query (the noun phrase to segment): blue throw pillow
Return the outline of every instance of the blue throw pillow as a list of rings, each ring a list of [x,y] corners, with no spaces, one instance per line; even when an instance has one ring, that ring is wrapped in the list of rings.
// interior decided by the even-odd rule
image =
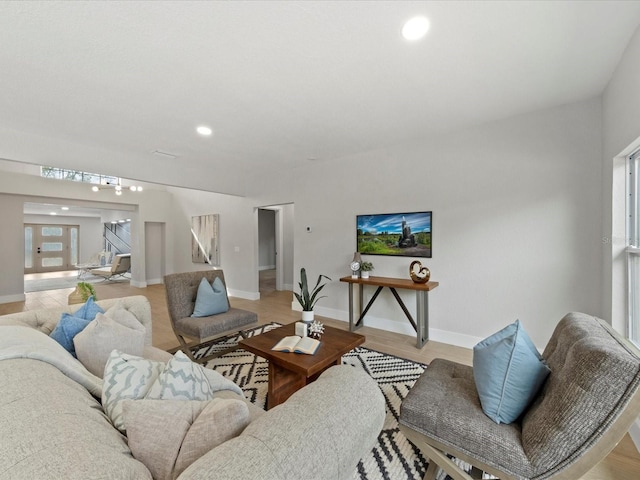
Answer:
[[[76,358],[75,348],[73,338],[85,328],[91,321],[91,320],[84,319],[67,313],[63,313],[60,320],[50,335],[50,337],[57,341],[59,343]]]
[[[479,395],[483,411],[495,422],[508,424],[516,420],[529,405],[549,374],[550,370],[518,320],[474,346],[473,362],[473,370],[476,387]]]
[[[226,312],[229,310],[229,305],[226,292],[225,287],[220,278],[216,278],[211,285],[204,276],[198,288],[194,311],[191,317],[204,317]]]
[[[81,318],[87,320],[93,320],[98,313],[105,313],[103,309],[98,305],[94,301],[93,295],[90,295],[85,304],[81,305],[83,306],[73,314],[76,317]]]

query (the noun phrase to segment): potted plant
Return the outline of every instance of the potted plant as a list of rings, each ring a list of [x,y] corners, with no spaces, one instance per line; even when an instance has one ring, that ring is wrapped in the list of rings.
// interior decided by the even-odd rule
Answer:
[[[373,264],[370,262],[363,261],[365,262],[362,262],[360,267],[361,273],[361,278],[365,279],[369,278],[369,272],[373,270],[374,268]]]
[[[302,307],[303,311],[302,316],[302,321],[309,322],[313,321],[314,317],[313,307],[320,298],[324,298],[324,296],[317,297],[319,293],[327,283],[321,283],[323,277],[331,282],[331,278],[324,275],[319,275],[315,285],[310,292],[309,289],[306,272],[305,268],[301,268],[299,285],[300,289],[300,293],[293,293]]]
[[[85,282],[78,282],[76,288],[68,297],[68,304],[72,304],[83,303],[87,301],[90,296],[93,296],[94,300],[97,300],[96,292],[92,284]]]

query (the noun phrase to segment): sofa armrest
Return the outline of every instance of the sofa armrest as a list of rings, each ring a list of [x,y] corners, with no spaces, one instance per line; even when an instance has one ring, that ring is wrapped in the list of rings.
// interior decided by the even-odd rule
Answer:
[[[385,400],[375,381],[362,370],[348,365],[338,365],[330,368],[313,383],[296,392],[284,403],[270,410],[251,423],[241,435],[215,448],[195,462],[179,476],[179,480],[193,480],[214,478],[222,480],[242,479],[263,480],[333,480],[351,478],[359,461],[373,446],[382,428],[385,417]]]

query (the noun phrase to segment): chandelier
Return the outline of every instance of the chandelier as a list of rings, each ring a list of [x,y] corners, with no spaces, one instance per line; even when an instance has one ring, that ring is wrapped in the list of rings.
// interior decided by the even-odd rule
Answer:
[[[116,195],[122,195],[124,189],[128,189],[132,192],[141,192],[144,187],[133,185],[129,187],[123,187],[118,180],[118,183],[114,183],[106,182],[105,184],[97,185],[93,185],[91,188],[93,192],[98,192],[102,190],[113,190]]]

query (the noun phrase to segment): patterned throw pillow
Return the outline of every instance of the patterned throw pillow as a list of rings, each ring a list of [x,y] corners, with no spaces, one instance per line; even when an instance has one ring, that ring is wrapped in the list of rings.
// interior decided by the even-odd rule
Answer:
[[[203,367],[193,362],[181,351],[176,352],[174,358],[166,364],[130,355],[114,350],[110,355],[105,366],[102,399],[103,408],[116,428],[124,433],[125,428],[122,416],[122,404],[124,400],[148,399],[153,400],[195,400],[206,401],[214,398],[210,383]],[[228,389],[239,388],[228,381],[230,385]]]
[[[249,423],[250,417],[248,407],[244,401],[232,399],[215,399],[207,402],[199,401],[182,401],[128,400],[123,403],[124,419],[129,445],[135,458],[146,465],[156,480],[172,480],[181,474],[186,468],[203,455],[215,447],[240,434]]]
[[[125,431],[122,415],[122,401],[129,399],[139,399],[144,397],[165,368],[165,364],[130,355],[114,350],[110,355],[105,366],[104,372],[102,398],[102,404],[105,412],[112,422],[121,432]]]
[[[151,387],[145,397],[147,399],[186,400],[211,400],[214,396],[209,382],[203,371],[203,367],[196,363],[190,360],[188,356],[179,350],[175,354],[173,359],[167,363],[165,368]]]

